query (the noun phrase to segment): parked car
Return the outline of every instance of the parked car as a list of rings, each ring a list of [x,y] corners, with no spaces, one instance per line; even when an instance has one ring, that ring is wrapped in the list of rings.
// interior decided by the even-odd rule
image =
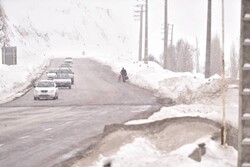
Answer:
[[[60,68],[51,68],[53,69],[49,69],[47,72],[47,78],[49,79],[53,79],[56,75],[56,74],[59,69]]]
[[[57,74],[61,73],[68,74],[70,76],[71,80],[71,84],[74,84],[74,72],[69,68],[60,68],[57,72]]]
[[[58,67],[61,68],[70,68],[71,70],[72,66],[68,63],[63,63],[65,64],[62,64]]]
[[[34,100],[37,100],[42,98],[45,99],[58,99],[58,88],[56,87],[56,83],[52,80],[41,80],[35,85],[34,94]]]
[[[71,57],[66,57],[64,60],[65,63],[73,64],[73,58]]]
[[[67,88],[71,89],[71,80],[70,76],[66,73],[57,73],[57,74],[54,78],[53,80],[56,84],[57,87],[69,87]]]

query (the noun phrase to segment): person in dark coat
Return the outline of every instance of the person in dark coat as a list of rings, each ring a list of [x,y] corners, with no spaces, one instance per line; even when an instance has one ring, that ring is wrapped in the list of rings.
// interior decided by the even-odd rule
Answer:
[[[123,67],[120,73],[122,75],[127,76],[127,72]]]
[[[124,82],[128,79],[127,72],[125,69],[126,68],[122,68],[121,72],[120,70],[119,81],[120,81],[122,77],[123,82]]]

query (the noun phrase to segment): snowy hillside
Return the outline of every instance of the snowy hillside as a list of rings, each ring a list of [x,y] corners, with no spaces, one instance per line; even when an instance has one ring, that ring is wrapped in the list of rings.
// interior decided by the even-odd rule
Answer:
[[[15,94],[19,91],[15,88],[23,89],[40,73],[39,69],[43,69],[49,62],[48,59],[55,57],[64,57],[68,56],[75,57],[82,57],[86,56],[97,57],[113,57],[131,59],[132,53],[135,49],[134,38],[136,38],[131,30],[133,24],[132,11],[129,15],[118,14],[120,3],[112,11],[107,4],[101,4],[97,1],[87,1],[83,2],[79,0],[63,0],[59,3],[55,0],[54,1],[48,0],[41,1],[37,0],[26,0],[22,1],[14,0],[1,0],[2,12],[2,18],[5,29],[1,32],[6,38],[6,44],[13,46],[17,46],[18,53],[17,66],[12,66],[0,65],[0,75],[2,79],[0,81],[0,89],[1,97],[7,98],[4,95]],[[123,17],[127,17],[126,21],[130,19],[132,23],[125,22]],[[25,82],[27,79],[29,83]],[[16,74],[18,71],[19,75]]]
[[[118,18],[110,9],[98,7],[93,4],[89,5],[87,1],[83,2],[79,0],[64,0],[59,3],[56,1],[51,1],[47,0],[43,1],[33,0],[29,0],[21,1],[13,0],[11,1],[3,1],[2,3],[8,19],[8,23],[11,29],[11,43],[14,45],[27,44],[33,47],[38,47],[40,52],[40,53],[49,54],[53,53],[56,54],[60,53],[77,54],[77,55],[81,54],[83,50],[87,53],[97,49],[107,54],[113,53],[120,49],[124,46],[128,47],[126,50],[133,45],[130,40],[128,34],[132,34],[127,26],[122,22],[123,18]],[[13,7],[18,7],[14,11]],[[18,10],[20,7],[23,10]],[[12,41],[14,37],[15,41]]]

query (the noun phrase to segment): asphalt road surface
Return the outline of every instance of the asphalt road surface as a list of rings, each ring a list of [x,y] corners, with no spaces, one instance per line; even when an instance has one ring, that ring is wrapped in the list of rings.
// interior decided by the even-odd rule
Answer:
[[[61,163],[75,155],[77,152],[81,152],[89,147],[95,140],[95,136],[101,134],[105,125],[116,123],[122,123],[144,113],[150,112],[150,108],[158,105],[157,100],[150,92],[127,83],[118,82],[117,75],[112,72],[109,67],[100,64],[94,61],[87,59],[74,59],[73,70],[75,73],[75,83],[71,89],[63,88],[59,89],[59,100],[33,100],[33,88],[23,96],[10,102],[0,105],[0,167],[50,167]],[[63,59],[54,59],[49,67],[58,67],[63,61]],[[47,78],[43,74],[42,79]]]

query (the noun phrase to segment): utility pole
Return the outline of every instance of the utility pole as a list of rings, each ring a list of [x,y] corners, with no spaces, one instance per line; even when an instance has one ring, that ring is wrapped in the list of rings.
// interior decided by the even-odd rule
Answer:
[[[227,136],[226,131],[227,131],[226,124],[226,120],[225,116],[226,118],[225,109],[225,69],[224,52],[224,0],[222,0],[222,82],[221,86],[222,100],[222,125],[221,129],[222,133],[221,131],[222,137],[221,135],[222,141],[221,143],[224,147],[226,144],[226,134]]]
[[[210,59],[211,55],[211,14],[212,0],[208,0],[208,6],[207,21],[207,33],[206,48],[206,55],[205,70],[205,78],[209,78],[211,74],[210,71],[210,63],[211,63],[210,61],[211,57]]]
[[[144,53],[144,63],[147,64],[148,64],[148,0],[145,0],[145,46],[144,50],[145,48]]]
[[[169,44],[167,50],[167,59],[166,57],[167,63],[167,69],[172,70],[176,69],[175,68],[174,57],[173,53],[174,55],[173,44],[173,31],[174,25],[172,24],[168,24],[168,32]]]
[[[164,19],[165,17],[164,22],[164,57],[163,68],[166,69],[168,68],[167,65],[168,67],[167,63],[167,59],[168,43],[168,22],[167,11],[168,13],[167,9],[168,7],[168,3],[167,1],[169,0],[165,0],[165,15]]]
[[[172,24],[168,24],[168,29],[169,33],[168,33],[170,36],[170,40],[169,38],[171,48],[173,45],[173,31],[174,25]]]
[[[197,36],[196,38],[196,50],[195,48],[196,52],[196,72],[199,73],[200,73],[200,56],[199,43]]]
[[[173,62],[174,61],[170,61],[173,59],[173,31],[174,25],[172,24],[168,24],[168,31],[167,29],[168,35],[167,34],[168,38],[167,44],[168,42],[169,44],[166,51],[168,56],[166,58],[166,62],[165,59],[165,48],[164,46],[163,57],[163,65],[164,67],[164,63],[165,61],[167,65],[167,69],[172,70],[173,70],[174,65]],[[164,40],[164,45],[166,41],[165,35],[165,28],[161,28],[164,30],[164,32],[161,33],[165,36],[161,39]]]
[[[137,13],[139,13],[139,15],[134,15],[137,17],[139,16],[140,17],[139,21],[140,21],[139,40],[139,50],[138,57],[138,61],[142,61],[142,41],[143,25],[143,12],[144,12],[143,10],[144,4],[138,4],[135,6],[140,8],[141,9],[134,11]]]

